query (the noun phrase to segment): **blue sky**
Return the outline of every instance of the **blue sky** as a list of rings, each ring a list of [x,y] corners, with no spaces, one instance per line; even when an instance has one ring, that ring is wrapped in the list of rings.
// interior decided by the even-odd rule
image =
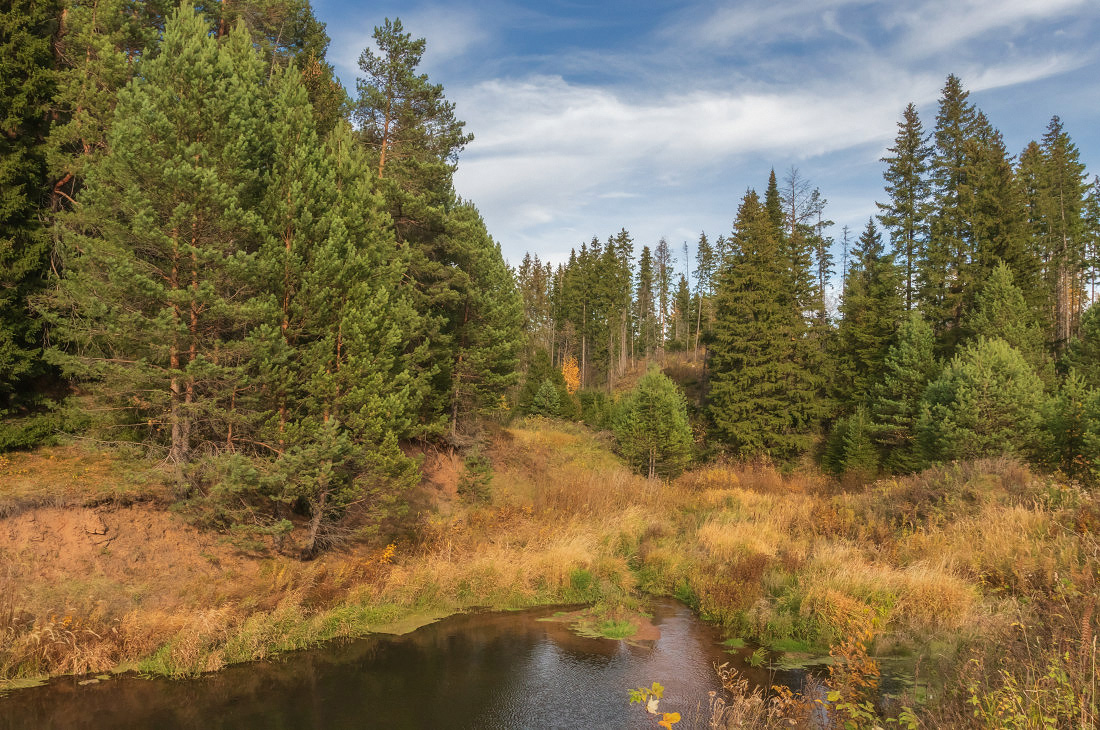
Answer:
[[[1052,114],[1060,115],[1091,173],[1100,173],[1100,2],[1096,0],[749,0],[735,2],[583,1],[391,1],[313,0],[314,9],[332,38],[329,56],[345,86],[354,92],[358,56],[384,18],[400,17],[407,31],[428,40],[422,70],[443,86],[475,140],[462,154],[454,183],[460,195],[475,202],[513,265],[529,250],[550,261],[563,261],[571,247],[625,228],[634,235],[637,250],[663,236],[675,245],[729,232],[740,197],[749,186],[762,190],[772,167],[781,178],[793,167],[825,196],[837,240],[845,223],[857,236],[882,197],[882,162],[906,103],[916,102],[927,131],[934,126],[937,98],[948,73],[956,73],[1015,153],[1042,134]]]

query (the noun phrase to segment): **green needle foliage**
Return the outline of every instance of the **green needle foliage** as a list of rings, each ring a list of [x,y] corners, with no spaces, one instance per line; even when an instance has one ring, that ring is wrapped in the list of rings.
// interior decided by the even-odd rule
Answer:
[[[16,0],[0,12],[0,418],[39,405],[37,382],[48,372],[42,357],[42,324],[29,302],[45,288],[50,239],[42,222],[41,208],[48,197],[45,139],[48,133],[48,106],[57,81],[51,45],[60,11],[59,3]]]
[[[621,400],[614,415],[612,428],[624,457],[634,470],[651,478],[671,478],[679,475],[691,461],[693,445],[692,431],[687,416],[686,402],[680,388],[656,368],[651,368],[634,389]]]
[[[743,457],[767,456],[779,460],[789,459],[808,448],[823,407],[818,377],[810,369],[812,343],[806,336],[807,327],[793,297],[791,275],[784,262],[772,219],[754,191],[748,192],[743,199],[735,225],[734,244],[737,251],[719,279],[713,341],[710,346],[709,412],[717,438],[736,454]]]
[[[884,358],[882,376],[873,388],[872,420],[875,425],[875,439],[885,457],[884,465],[889,471],[907,473],[920,469],[926,463],[916,440],[916,426],[921,413],[921,399],[928,383],[939,374],[939,364],[934,354],[935,344],[933,331],[917,311],[911,311],[900,327]]]
[[[1079,375],[1090,388],[1100,390],[1100,304],[1093,304],[1083,315],[1080,329],[1076,337],[1070,341],[1061,360],[1061,365],[1064,370],[1075,369]]]
[[[836,351],[838,378],[835,385],[838,401],[851,406],[870,402],[872,385],[882,380],[885,357],[905,308],[902,298],[902,276],[891,255],[885,254],[880,237],[871,220],[861,236],[846,277],[840,309],[841,316],[836,335]]]
[[[1027,458],[1037,455],[1041,440],[1041,409],[1044,402],[1043,383],[1021,353],[1003,340],[982,338],[975,343],[966,346],[948,365],[940,377],[929,385],[922,399],[922,411],[917,428],[926,456],[933,461],[980,458],[1007,453]]]

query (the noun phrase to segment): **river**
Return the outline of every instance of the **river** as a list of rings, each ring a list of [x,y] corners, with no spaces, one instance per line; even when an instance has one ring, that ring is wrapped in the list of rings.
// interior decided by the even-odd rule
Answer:
[[[653,725],[638,705],[629,706],[628,689],[660,682],[666,689],[659,709],[683,715],[681,728],[706,727],[709,692],[717,688],[715,662],[734,661],[755,684],[798,683],[798,675],[748,667],[744,650],[733,656],[724,649],[718,629],[699,620],[685,605],[664,598],[649,607],[661,636],[654,641],[634,642],[579,637],[560,621],[546,621],[555,608],[456,615],[402,636],[377,635],[284,656],[277,660],[230,667],[220,672],[190,680],[147,679],[124,675],[89,684],[87,678],[59,678],[44,686],[13,692],[0,699],[0,730],[226,729],[371,728],[629,728]]]

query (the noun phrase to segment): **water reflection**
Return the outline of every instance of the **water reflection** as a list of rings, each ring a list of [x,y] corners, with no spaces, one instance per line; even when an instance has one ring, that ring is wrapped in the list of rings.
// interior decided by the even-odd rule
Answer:
[[[80,686],[75,679],[58,680],[45,687],[16,692],[0,700],[0,730],[151,728],[171,729],[422,728],[625,728],[642,725],[640,708],[628,706],[627,689],[659,681],[667,688],[661,709],[681,712],[688,728],[694,716],[706,716],[708,692],[716,686],[712,663],[732,659],[721,647],[718,631],[694,617],[688,608],[674,601],[658,601],[651,607],[662,636],[657,641],[635,644],[576,636],[562,623],[536,620],[552,614],[554,609],[455,616],[401,637],[379,636],[288,656],[281,661],[238,666],[197,680],[173,681],[121,677],[95,685]],[[776,675],[744,667],[751,680],[761,684],[795,681],[795,675]]]

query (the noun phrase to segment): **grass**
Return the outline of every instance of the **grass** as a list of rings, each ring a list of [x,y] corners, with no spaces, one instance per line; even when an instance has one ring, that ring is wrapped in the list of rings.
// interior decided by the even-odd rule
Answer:
[[[1009,459],[952,465],[847,491],[814,471],[778,472],[762,464],[710,464],[663,485],[629,474],[600,439],[581,427],[536,419],[499,432],[486,449],[496,471],[486,498],[473,502],[428,495],[408,538],[391,547],[360,545],[306,564],[280,555],[243,555],[211,534],[189,528],[155,502],[124,507],[126,499],[159,493],[147,477],[126,477],[134,462],[72,447],[23,455],[1,466],[17,478],[0,480],[0,504],[19,504],[5,518],[15,526],[60,504],[74,514],[96,504],[106,524],[126,514],[148,523],[133,546],[122,536],[102,555],[66,566],[46,561],[29,545],[0,544],[11,567],[0,571],[0,679],[134,667],[146,672],[180,677],[372,631],[403,631],[445,614],[481,607],[508,609],[554,604],[596,604],[603,612],[593,624],[600,635],[626,636],[643,594],[676,595],[737,638],[795,655],[823,655],[858,634],[873,654],[906,656],[914,668],[914,684],[929,688],[932,698],[921,710],[929,726],[1027,727],[1035,716],[1073,727],[1096,727],[1095,651],[1100,499],[1070,482],[1036,475]],[[149,545],[161,534],[179,543],[173,553]],[[166,556],[143,562],[141,553]]]

